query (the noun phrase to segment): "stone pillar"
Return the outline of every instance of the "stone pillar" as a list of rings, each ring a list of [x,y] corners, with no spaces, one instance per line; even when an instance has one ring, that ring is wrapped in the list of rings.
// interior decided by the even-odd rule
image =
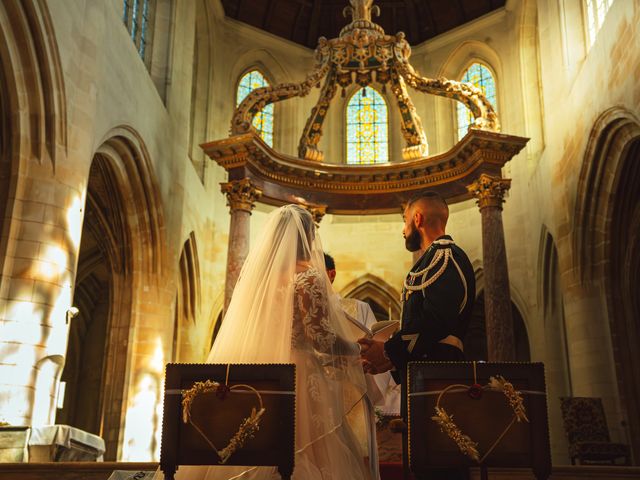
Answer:
[[[224,311],[226,312],[228,306],[241,269],[249,252],[250,230],[250,216],[256,200],[260,197],[262,192],[253,185],[248,178],[221,184],[221,191],[226,195],[231,217],[228,244],[227,269],[226,268],[225,288]]]
[[[488,354],[488,361],[509,361],[515,359],[515,347],[513,329],[512,308],[510,296],[510,288],[502,216],[502,205],[505,193],[510,187],[511,180],[482,174],[475,182],[466,188],[475,196],[481,213],[482,223],[483,264],[485,280],[484,298],[485,302],[485,314]]]

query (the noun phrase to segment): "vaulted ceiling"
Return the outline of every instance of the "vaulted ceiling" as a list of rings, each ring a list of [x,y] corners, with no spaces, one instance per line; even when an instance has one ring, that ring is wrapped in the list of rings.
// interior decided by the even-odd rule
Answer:
[[[278,36],[311,48],[315,48],[319,37],[333,38],[337,36],[342,27],[350,21],[343,16],[342,11],[349,4],[348,0],[221,0],[226,16],[264,30]],[[415,45],[480,17],[505,5],[505,0],[375,0],[374,4],[380,7],[381,15],[373,20],[384,28],[386,34],[394,34],[401,31],[405,33],[410,44]]]

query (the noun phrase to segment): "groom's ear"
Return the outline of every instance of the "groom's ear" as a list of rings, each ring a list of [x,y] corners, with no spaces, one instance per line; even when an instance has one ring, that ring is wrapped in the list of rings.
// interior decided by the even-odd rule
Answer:
[[[415,227],[418,228],[422,225],[424,221],[424,217],[422,213],[418,211],[416,211],[413,216],[413,222]]]

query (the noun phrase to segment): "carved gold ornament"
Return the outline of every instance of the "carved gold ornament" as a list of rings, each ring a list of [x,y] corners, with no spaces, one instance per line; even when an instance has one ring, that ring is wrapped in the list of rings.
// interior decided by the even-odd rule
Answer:
[[[237,210],[249,212],[249,214],[254,207],[256,202],[262,194],[261,190],[255,187],[247,177],[242,179],[220,184],[222,193],[226,194],[227,199],[227,203],[232,212]]]
[[[437,399],[435,409],[436,415],[431,419],[439,425],[442,432],[446,433],[456,444],[462,453],[480,464],[490,455],[513,425],[517,422],[528,422],[521,392],[515,390],[514,386],[501,376],[490,377],[489,383],[483,386],[476,383],[472,385],[452,384],[441,391]],[[507,399],[513,413],[513,417],[511,421],[502,431],[495,441],[481,458],[478,448],[478,443],[474,441],[458,427],[449,413],[440,405],[445,394],[453,389],[467,391],[470,397],[476,399],[480,397],[484,391],[493,391],[502,392]]]
[[[424,93],[446,97],[461,102],[472,112],[474,119],[471,128],[495,131],[500,131],[500,125],[494,109],[481,90],[473,84],[454,81],[443,78],[433,79],[421,76],[408,61],[412,52],[403,32],[388,36],[381,27],[372,21],[372,13],[379,13],[379,8],[373,5],[373,0],[350,0],[350,6],[345,7],[344,12],[351,15],[352,21],[342,29],[338,37],[330,40],[320,36],[315,53],[315,65],[304,81],[297,83],[285,83],[254,89],[235,110],[231,126],[231,134],[236,135],[251,132],[254,116],[267,105],[294,97],[306,96],[325,79],[318,101],[312,109],[299,143],[298,154],[301,159],[323,161],[323,155],[318,146],[322,132],[322,126],[339,85],[344,98],[346,88],[354,84],[363,87],[373,84],[380,85],[383,95],[388,85],[396,98],[401,120],[401,129],[406,145],[403,151],[403,160],[410,160],[428,155],[428,146],[422,123],[407,91],[407,86]]]
[[[202,382],[197,382],[188,390],[183,393],[182,403],[183,415],[183,422],[191,424],[206,441],[219,457],[221,465],[226,463],[229,458],[238,450],[242,448],[247,441],[254,437],[259,428],[261,419],[266,410],[263,405],[262,397],[258,391],[249,385],[241,384],[229,387],[225,384],[209,380]],[[224,398],[228,392],[235,391],[249,391],[254,393],[258,401],[258,409],[253,407],[250,415],[243,420],[238,429],[224,448],[218,449],[214,444],[196,423],[191,420],[191,406],[196,397],[202,394],[209,393],[216,393],[217,396]]]
[[[502,203],[504,203],[504,195],[510,188],[511,180],[498,177],[493,177],[486,174],[481,174],[477,180],[467,187],[468,191],[477,199],[477,203],[480,209],[488,207],[494,207],[502,209]]]

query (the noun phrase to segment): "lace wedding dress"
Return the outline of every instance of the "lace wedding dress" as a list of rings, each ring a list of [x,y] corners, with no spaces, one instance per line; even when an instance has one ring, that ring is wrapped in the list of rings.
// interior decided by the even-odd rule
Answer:
[[[289,205],[271,212],[259,244],[250,253],[242,270],[220,332],[208,359],[212,363],[296,363],[296,447],[294,480],[368,480],[372,476],[364,460],[370,439],[357,438],[353,431],[363,431],[362,424],[352,429],[352,423],[366,420],[352,418],[360,406],[367,390],[355,341],[360,333],[346,319],[324,269],[323,251],[310,214],[299,206]],[[280,479],[274,467],[184,467],[178,468],[177,480],[245,480]],[[154,478],[163,479],[159,471]]]

